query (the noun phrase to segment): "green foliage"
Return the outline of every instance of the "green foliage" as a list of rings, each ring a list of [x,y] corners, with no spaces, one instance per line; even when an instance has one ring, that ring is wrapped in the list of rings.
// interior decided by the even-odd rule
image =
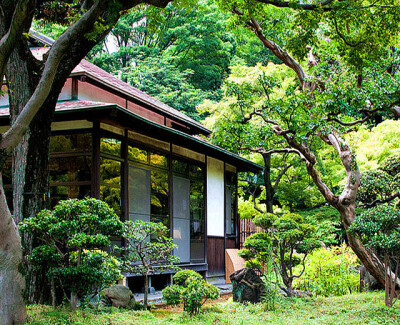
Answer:
[[[291,213],[280,215],[266,213],[255,218],[253,223],[263,228],[265,232],[256,233],[248,237],[243,245],[243,249],[239,250],[238,254],[246,260],[246,266],[256,269],[263,272],[265,278],[269,278],[271,270],[279,270],[288,295],[291,295],[293,279],[301,275],[301,270],[296,276],[293,272],[296,266],[303,263],[308,254],[320,246],[320,242],[315,238],[313,226],[304,222],[303,217],[297,214]],[[273,267],[268,266],[273,259]],[[299,256],[296,252],[302,254],[304,254]]]
[[[167,303],[171,305],[176,305],[183,302],[184,307],[184,311],[188,312],[191,316],[199,313],[202,305],[209,299],[217,299],[219,296],[219,289],[207,282],[201,277],[201,275],[191,270],[182,270],[175,274],[173,277],[174,284],[162,290],[162,294]]]
[[[244,200],[243,197],[239,197],[238,200],[238,210],[241,219],[252,219],[252,218],[261,214],[261,212],[255,209],[254,206],[254,205],[250,198],[250,200]]]
[[[306,268],[301,278],[295,280],[294,285],[297,289],[309,291],[316,295],[321,295],[326,297],[331,296],[340,296],[356,292],[359,286],[360,276],[356,269],[358,262],[357,258],[350,248],[343,244],[340,246],[333,246],[330,248],[319,248],[312,252],[306,259]]]
[[[380,199],[384,198],[390,195],[392,191],[392,177],[388,174],[382,170],[373,170],[362,173],[360,183],[360,187],[357,196],[358,200],[364,203],[368,203],[373,201],[379,198]]]
[[[392,206],[382,205],[365,211],[364,213],[356,217],[356,218],[349,228],[350,233],[358,236],[366,247],[373,250],[376,254],[383,255],[385,270],[390,275],[385,277],[385,305],[391,308],[397,299],[396,288],[396,283],[398,276],[398,268],[400,261],[400,234],[399,230],[400,220],[400,210]],[[391,272],[395,272],[393,276]]]
[[[116,42],[117,50],[110,53],[105,46],[105,51],[97,49],[91,53],[91,61],[102,68],[147,93],[179,110],[186,112],[195,119],[200,119],[194,108],[206,98],[214,100],[220,98],[220,88],[224,79],[228,72],[228,68],[235,49],[235,42],[231,34],[226,31],[226,15],[217,10],[215,5],[210,1],[204,0],[196,3],[196,8],[188,4],[184,5],[175,2],[170,4],[164,9],[143,6],[129,12],[121,18],[111,33]]]
[[[122,224],[117,216],[107,204],[99,200],[88,198],[90,199],[60,201],[52,211],[43,210],[36,216],[25,219],[19,226],[21,231],[34,234],[44,243],[32,249],[32,254],[28,257],[35,269],[46,271],[49,277],[60,281],[64,288],[82,297],[93,291],[100,290],[105,286],[112,284],[121,277],[117,260],[102,250],[108,248],[111,244],[111,237],[122,235]]]
[[[168,228],[161,223],[147,222],[140,220],[134,221],[126,221],[123,226],[124,227],[123,236],[126,241],[126,246],[122,247],[114,247],[117,251],[121,252],[121,267],[125,272],[134,273],[138,273],[144,276],[152,273],[179,269],[174,263],[179,263],[180,259],[173,254],[173,250],[177,248],[169,234]]]
[[[400,211],[392,206],[382,205],[368,210],[356,217],[349,230],[354,234],[358,235],[366,246],[372,249],[382,250],[385,254],[394,255],[396,256],[400,250],[400,235],[399,231],[400,217]]]
[[[399,153],[388,156],[386,159],[384,159],[380,165],[380,169],[382,170],[391,176],[395,177],[396,175],[400,174],[400,153]]]

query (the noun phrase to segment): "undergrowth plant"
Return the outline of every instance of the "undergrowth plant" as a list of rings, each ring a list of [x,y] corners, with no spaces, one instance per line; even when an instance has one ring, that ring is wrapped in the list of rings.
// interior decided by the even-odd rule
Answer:
[[[306,260],[306,268],[301,278],[296,279],[294,283],[295,287],[301,290],[305,290],[317,295],[328,297],[329,296],[339,296],[351,293],[356,292],[358,288],[360,279],[360,274],[355,270],[359,263],[356,256],[348,246],[343,244],[340,246],[334,246],[330,248],[320,248],[311,253]]]

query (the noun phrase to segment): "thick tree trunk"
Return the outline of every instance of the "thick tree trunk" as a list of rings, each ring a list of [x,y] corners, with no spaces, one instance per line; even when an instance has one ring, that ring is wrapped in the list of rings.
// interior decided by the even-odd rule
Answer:
[[[2,240],[0,243],[0,324],[25,324],[27,315],[22,293],[25,286],[24,278],[21,272],[22,256],[21,243],[19,234],[14,221],[9,211],[6,201],[1,179],[0,180],[0,236]]]
[[[46,207],[46,198],[48,191],[48,147],[51,128],[52,110],[45,106],[37,114],[30,125],[29,129],[15,149],[13,155],[13,210],[14,218],[17,224],[25,218],[33,216]],[[16,118],[31,96],[39,80],[39,67],[30,55],[29,49],[22,43],[11,55],[7,71],[7,79],[10,85],[11,92],[9,97],[10,105],[11,124],[13,124]],[[31,266],[25,258],[24,263],[26,278],[25,299],[31,303],[44,303],[43,299],[48,295],[49,286],[45,284],[44,274],[33,271]],[[23,255],[26,256],[31,253],[35,240],[32,235],[26,234],[22,237]]]
[[[347,231],[349,226],[351,225],[354,220],[356,216],[355,209],[355,199],[351,203],[346,205],[340,204],[334,207],[340,212],[341,219],[345,228],[348,239],[349,244],[353,251],[357,256],[361,262],[372,276],[382,284],[385,284],[386,275],[384,263],[374,254],[371,251],[367,250],[358,237],[351,234]]]

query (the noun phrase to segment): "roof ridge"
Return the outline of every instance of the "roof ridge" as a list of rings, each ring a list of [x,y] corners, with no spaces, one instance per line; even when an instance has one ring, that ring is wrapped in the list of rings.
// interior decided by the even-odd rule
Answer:
[[[182,121],[190,124],[202,130],[206,134],[211,134],[211,131],[199,122],[186,115],[186,114],[176,109],[127,83],[101,68],[85,59],[84,59],[72,70],[71,76],[83,74],[87,75],[99,82],[136,99],[149,105],[165,113],[168,113]],[[51,38],[32,29],[30,29],[29,36],[37,41],[49,46],[51,46],[55,41]],[[88,71],[89,67],[92,71]]]

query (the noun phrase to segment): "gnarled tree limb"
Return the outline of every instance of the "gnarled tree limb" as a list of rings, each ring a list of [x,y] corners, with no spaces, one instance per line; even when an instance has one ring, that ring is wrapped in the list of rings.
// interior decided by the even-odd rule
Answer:
[[[17,5],[15,9],[11,23],[7,32],[0,40],[0,86],[3,81],[7,63],[10,56],[17,42],[23,31],[24,25],[24,21],[28,18],[29,8],[33,1],[27,0],[20,0]],[[5,17],[1,18],[5,20]]]

